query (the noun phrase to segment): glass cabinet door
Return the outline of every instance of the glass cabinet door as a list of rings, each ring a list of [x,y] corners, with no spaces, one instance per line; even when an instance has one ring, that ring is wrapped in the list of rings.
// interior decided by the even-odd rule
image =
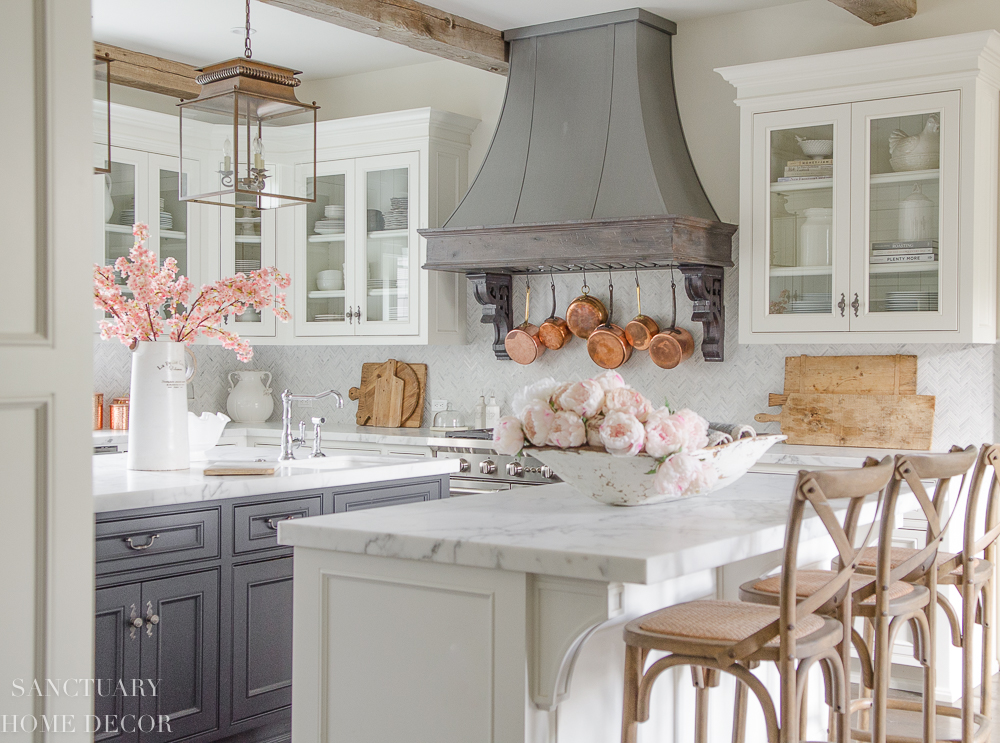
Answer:
[[[305,179],[309,194],[315,193],[316,202],[296,207],[296,271],[292,278],[296,303],[295,321],[297,333],[303,335],[353,335],[357,324],[354,314],[354,193],[354,169],[352,161],[319,163],[315,180],[310,172]]]
[[[358,218],[364,217],[365,236],[362,261],[358,267],[358,296],[355,303],[354,315],[359,324],[357,334],[376,335],[397,335],[417,332],[418,328],[414,298],[419,267],[417,257],[417,169],[419,165],[417,153],[406,153],[401,155],[364,158],[357,160],[357,193],[363,197]]]
[[[133,245],[133,224],[143,219],[146,212],[147,194],[145,181],[146,175],[147,157],[145,153],[113,147],[110,174],[95,174],[95,200],[102,227],[98,234],[98,262],[104,265],[113,265],[117,258],[127,256]],[[124,286],[124,280],[118,277],[118,282]]]
[[[148,221],[150,228],[152,246],[157,250],[160,263],[169,258],[174,258],[177,263],[177,273],[190,278],[198,286],[198,277],[192,275],[193,266],[190,257],[190,237],[194,232],[189,217],[188,203],[179,200],[179,177],[177,159],[158,155],[150,155],[150,169],[151,177]]]
[[[850,265],[849,237],[850,213],[848,170],[850,166],[850,106],[831,106],[788,112],[759,114],[754,117],[753,199],[755,213],[767,215],[764,220],[754,220],[753,312],[751,322],[754,331],[797,332],[847,330],[849,324],[846,307]]]
[[[203,208],[217,209],[220,216],[221,275],[226,278],[239,273],[246,273],[275,265],[275,213],[271,210],[261,211],[257,209],[251,196],[246,198],[246,205]],[[250,337],[273,336],[275,332],[275,318],[271,311],[262,312],[249,307],[243,314],[235,316],[229,320],[236,323],[236,333]],[[230,195],[231,200],[243,195]]]
[[[854,104],[854,135],[856,148],[861,158],[853,191],[857,200],[852,285],[851,330],[957,330],[957,306],[958,128],[959,92],[954,92]]]

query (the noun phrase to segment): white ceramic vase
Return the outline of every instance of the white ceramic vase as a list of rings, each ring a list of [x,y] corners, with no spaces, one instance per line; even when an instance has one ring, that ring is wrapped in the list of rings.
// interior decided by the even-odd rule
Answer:
[[[805,218],[800,228],[797,262],[797,266],[830,266],[832,259],[832,242],[833,208],[808,208],[802,211]]]
[[[131,374],[127,468],[133,470],[181,470],[189,468],[188,416],[186,386],[195,369],[187,365],[184,344],[170,341],[140,341],[133,353]]]
[[[111,191],[112,189],[112,180],[110,174],[105,174],[105,204],[104,217],[106,223],[110,223],[114,210],[114,204]]]
[[[933,226],[936,209],[932,200],[923,194],[919,183],[914,185],[911,194],[899,202],[899,218],[898,233],[900,241],[918,241],[931,239],[936,237]]]
[[[262,371],[239,371],[229,373],[228,378],[230,382],[230,394],[227,401],[227,410],[229,415],[234,421],[242,423],[260,423],[266,421],[273,411],[274,403],[270,386],[271,378],[270,372]]]

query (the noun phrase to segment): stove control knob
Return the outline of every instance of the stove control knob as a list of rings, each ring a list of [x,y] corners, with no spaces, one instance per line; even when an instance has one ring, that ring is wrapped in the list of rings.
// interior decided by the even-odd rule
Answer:
[[[460,469],[459,471],[463,473],[471,471],[471,466],[469,462],[464,458],[460,458],[459,461]]]
[[[486,475],[491,475],[496,473],[496,466],[494,462],[488,459],[481,462],[479,466],[480,473]]]
[[[506,465],[506,469],[507,475],[512,476],[520,476],[524,473],[524,469],[523,465],[517,462],[511,462]]]
[[[551,468],[543,465],[540,469],[540,474],[545,478],[551,479],[555,477],[555,474]]]

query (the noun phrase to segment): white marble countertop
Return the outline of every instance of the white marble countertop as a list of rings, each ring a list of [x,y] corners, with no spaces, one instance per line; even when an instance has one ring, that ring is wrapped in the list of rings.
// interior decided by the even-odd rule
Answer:
[[[326,515],[279,524],[279,542],[300,547],[595,580],[651,584],[777,550],[782,546],[794,475],[749,473],[735,483],[711,494],[661,504],[629,508],[606,506],[578,493],[565,483],[395,507],[390,509]],[[802,541],[826,534],[817,516],[804,522]],[[874,501],[862,513],[863,524],[874,516]]]
[[[458,472],[459,460],[431,458],[420,460],[375,456],[330,456],[319,460],[300,459],[293,462],[276,463],[275,475],[226,476],[207,476],[203,474],[207,465],[214,462],[253,462],[260,459],[276,460],[277,452],[263,452],[258,448],[227,447],[210,450],[208,461],[192,462],[189,470],[158,472],[127,470],[125,453],[93,456],[93,489],[95,513],[257,495],[397,480]]]

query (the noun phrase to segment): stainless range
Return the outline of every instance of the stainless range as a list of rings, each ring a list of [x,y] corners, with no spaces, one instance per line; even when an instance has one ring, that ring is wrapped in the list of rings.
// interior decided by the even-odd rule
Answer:
[[[530,456],[515,457],[496,453],[492,446],[492,431],[488,429],[446,432],[444,437],[455,440],[447,446],[433,446],[436,457],[460,460],[460,471],[451,475],[450,496],[481,494],[509,490],[517,487],[543,485],[561,481],[549,468]]]

